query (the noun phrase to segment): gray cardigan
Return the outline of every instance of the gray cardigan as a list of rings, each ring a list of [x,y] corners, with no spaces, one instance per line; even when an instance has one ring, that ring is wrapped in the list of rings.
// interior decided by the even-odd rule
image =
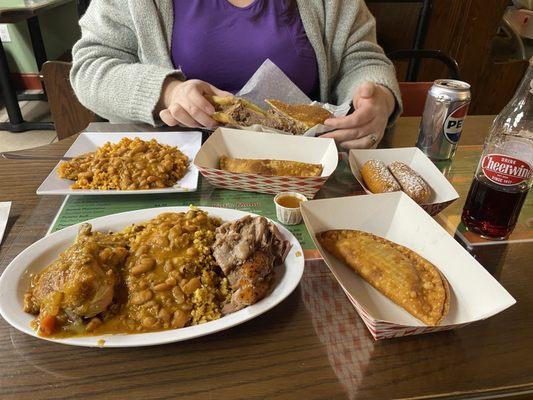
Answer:
[[[186,79],[182,72],[174,68],[170,54],[173,20],[173,0],[93,0],[81,21],[82,37],[73,48],[73,64],[70,77],[75,92],[81,103],[101,116],[114,121],[138,121],[156,125],[154,110],[159,99],[163,81],[168,76],[174,76],[179,79]],[[363,0],[298,0],[299,12],[308,37],[315,51],[318,63],[321,100],[339,104],[352,98],[354,89],[364,81],[372,81],[387,87],[394,93],[397,103],[395,118],[401,110],[401,100],[394,67],[376,43],[375,30],[375,20],[368,10]]]

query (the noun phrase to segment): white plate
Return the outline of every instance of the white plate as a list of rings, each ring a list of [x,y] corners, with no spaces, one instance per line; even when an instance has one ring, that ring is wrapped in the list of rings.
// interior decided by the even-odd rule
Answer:
[[[57,171],[58,167],[62,161],[58,163],[37,190],[37,195],[67,195],[71,194],[86,195],[107,195],[118,194],[122,195],[135,194],[173,193],[182,192],[196,191],[198,182],[198,171],[192,162],[201,146],[202,133],[194,131],[180,132],[152,132],[148,133],[140,132],[119,133],[115,132],[111,133],[103,133],[85,132],[81,133],[66,153],[64,157],[74,157],[85,153],[94,151],[107,142],[118,143],[122,138],[126,137],[133,138],[137,137],[145,141],[155,139],[160,143],[178,147],[189,159],[190,163],[189,169],[185,176],[172,187],[162,189],[140,190],[127,191],[123,190],[70,189],[73,181],[59,178]]]
[[[5,320],[15,328],[31,336],[64,344],[91,347],[97,347],[100,339],[105,340],[104,347],[130,347],[155,345],[181,341],[206,335],[230,328],[261,315],[283,301],[297,286],[302,276],[304,268],[303,251],[298,241],[286,228],[276,223],[277,227],[285,238],[290,241],[291,249],[283,265],[276,267],[276,279],[274,289],[268,296],[255,304],[211,322],[179,329],[148,333],[130,334],[120,334],[53,339],[41,337],[29,326],[34,316],[23,312],[23,297],[29,286],[29,274],[39,272],[49,264],[72,243],[76,236],[80,224],[71,226],[49,235],[28,247],[11,262],[0,278],[0,313]],[[101,217],[89,221],[96,230],[105,231],[109,230],[118,231],[131,224],[148,220],[164,212],[178,212],[187,211],[189,207],[166,207],[138,210]],[[198,207],[213,216],[217,216],[226,221],[236,220],[246,215],[256,216],[250,213],[230,209],[206,207]]]

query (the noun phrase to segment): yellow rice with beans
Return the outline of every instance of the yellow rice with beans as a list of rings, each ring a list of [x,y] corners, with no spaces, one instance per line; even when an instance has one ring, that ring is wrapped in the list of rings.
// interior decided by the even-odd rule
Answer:
[[[121,139],[119,143],[106,143],[95,151],[74,158],[61,164],[58,169],[59,178],[73,180],[72,189],[127,190],[159,189],[173,186],[186,174],[189,164],[189,159],[176,147],[158,143],[155,139],[144,141],[138,138],[131,139],[126,137]]]

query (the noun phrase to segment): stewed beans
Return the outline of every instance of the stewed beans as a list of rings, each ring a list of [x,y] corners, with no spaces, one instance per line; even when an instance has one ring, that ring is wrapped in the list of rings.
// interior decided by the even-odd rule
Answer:
[[[125,282],[130,296],[128,304],[127,319],[129,328],[136,330],[178,328],[188,324],[195,324],[219,318],[221,314],[220,305],[228,298],[228,281],[217,274],[217,266],[211,254],[211,246],[215,239],[214,231],[220,222],[197,209],[192,209],[185,213],[168,213],[162,214],[145,224],[138,225],[126,230],[126,234],[134,234],[130,250],[133,255],[127,260]]]
[[[158,143],[155,139],[144,141],[138,138],[123,138],[120,142],[115,144],[108,142],[94,152],[88,153],[74,158],[61,164],[58,169],[58,175],[62,178],[76,181],[70,186],[74,189],[127,190],[152,189],[171,187],[184,176],[188,168],[189,160],[178,148]]]

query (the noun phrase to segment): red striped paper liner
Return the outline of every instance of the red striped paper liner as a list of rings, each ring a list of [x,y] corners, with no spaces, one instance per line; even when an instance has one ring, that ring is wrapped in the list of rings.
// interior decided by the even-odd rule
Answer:
[[[247,191],[271,194],[277,194],[281,192],[290,191],[299,192],[311,200],[325,183],[329,176],[311,177],[268,177],[255,174],[241,173],[237,174],[217,169],[198,167],[200,172],[213,186],[226,189],[243,191]]]
[[[467,325],[470,323],[438,326],[422,326],[418,327],[406,326],[384,321],[374,319],[355,299],[354,297],[343,288],[343,290],[350,301],[353,305],[367,327],[372,336],[377,340],[387,339],[413,335],[423,334],[449,330],[459,328]]]
[[[422,205],[421,206],[429,215],[434,216],[438,214],[446,208],[455,201],[455,199],[450,201],[441,203],[430,204]]]

